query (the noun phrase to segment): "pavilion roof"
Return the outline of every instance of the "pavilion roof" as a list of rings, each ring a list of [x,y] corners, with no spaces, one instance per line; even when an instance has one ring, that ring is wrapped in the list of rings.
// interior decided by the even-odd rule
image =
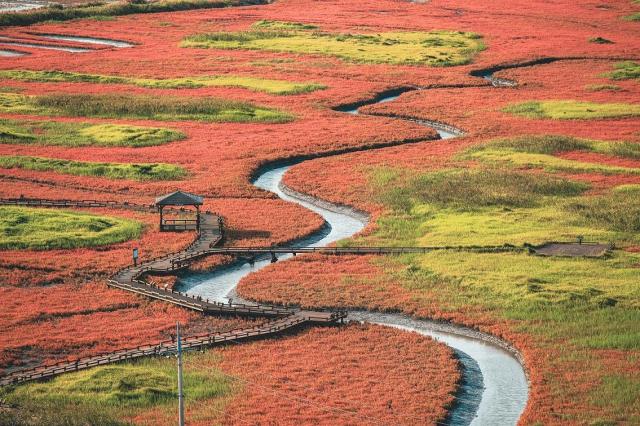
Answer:
[[[203,204],[204,198],[200,196],[186,192],[182,191],[176,191],[169,194],[164,195],[156,198],[155,204],[159,206],[195,206]]]

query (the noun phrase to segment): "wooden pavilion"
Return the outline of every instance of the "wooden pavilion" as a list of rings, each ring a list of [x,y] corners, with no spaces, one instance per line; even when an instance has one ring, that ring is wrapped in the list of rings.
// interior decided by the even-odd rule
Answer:
[[[200,208],[203,204],[204,197],[181,191],[177,191],[159,197],[155,199],[155,204],[160,214],[160,232],[169,231],[199,230],[201,225]],[[164,209],[167,207],[180,207],[179,213],[186,212],[185,207],[195,207],[195,218],[177,218],[166,219]],[[171,210],[172,214],[176,210]]]

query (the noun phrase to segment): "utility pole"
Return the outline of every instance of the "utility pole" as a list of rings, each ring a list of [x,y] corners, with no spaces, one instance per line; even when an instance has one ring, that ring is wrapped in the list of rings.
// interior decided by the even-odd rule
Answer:
[[[179,426],[184,426],[184,405],[183,382],[182,359],[182,351],[180,331],[180,324],[181,323],[177,322],[176,331],[177,352],[178,368],[178,387],[179,409]]]

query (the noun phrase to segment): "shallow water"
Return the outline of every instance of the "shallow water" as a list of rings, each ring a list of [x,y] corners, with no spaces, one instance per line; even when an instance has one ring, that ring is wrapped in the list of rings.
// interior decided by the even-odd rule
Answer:
[[[361,114],[359,110],[362,106],[367,105],[386,103],[391,102],[399,98],[401,94],[413,90],[422,90],[417,88],[415,89],[400,89],[398,93],[391,94],[391,95],[373,99],[369,102],[366,102],[356,106],[346,109],[337,109],[341,112],[353,115],[359,115]],[[457,137],[463,134],[463,132],[459,130],[455,132],[443,127],[439,126],[435,123],[430,121],[415,119],[407,120],[424,126],[432,128],[437,131],[441,139],[448,139]],[[397,118],[401,120],[403,118]]]
[[[0,1],[0,13],[5,12],[17,12],[44,7],[48,4],[45,2],[18,1]]]
[[[7,57],[16,57],[25,56],[28,54],[27,53],[10,50],[0,50],[0,56]]]
[[[366,225],[366,221],[360,220],[347,215],[330,211],[301,200],[297,200],[283,193],[279,186],[283,176],[291,166],[282,166],[267,171],[262,174],[254,181],[254,185],[262,189],[275,193],[285,201],[295,202],[321,215],[328,225],[323,230],[308,237],[294,242],[291,246],[320,247],[325,246],[342,239],[349,237],[363,229]],[[241,279],[251,273],[271,264],[270,256],[257,257],[253,265],[243,262],[224,267],[212,272],[183,277],[180,281],[180,289],[188,293],[221,302],[228,302],[229,298],[235,297],[233,291]],[[291,254],[279,255],[279,260],[284,260],[292,257]]]
[[[13,39],[9,37],[0,36],[0,44],[7,45],[33,48],[51,50],[62,51],[74,53],[82,53],[90,51],[91,49],[75,47],[70,47],[49,45],[43,44],[31,43],[24,41]]]
[[[465,393],[459,396],[465,403],[461,406],[457,406],[452,412],[450,424],[468,424],[470,420],[472,425],[510,425],[516,423],[526,404],[528,393],[528,384],[526,376],[519,362],[512,354],[500,347],[476,338],[463,335],[464,329],[460,328],[460,334],[439,330],[442,325],[432,321],[418,320],[399,314],[388,314],[365,312],[350,312],[349,319],[386,325],[430,336],[472,359],[471,365],[462,358]],[[481,374],[474,370],[473,364],[477,365]]]
[[[34,34],[40,37],[53,40],[68,41],[83,43],[102,45],[106,45],[119,48],[126,48],[133,47],[134,44],[123,41],[117,40],[98,38],[78,36],[53,34]]]

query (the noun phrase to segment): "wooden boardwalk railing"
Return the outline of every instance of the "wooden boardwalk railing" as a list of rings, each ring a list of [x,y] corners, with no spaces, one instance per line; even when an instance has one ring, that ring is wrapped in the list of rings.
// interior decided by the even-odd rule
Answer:
[[[495,245],[491,246],[444,246],[410,247],[283,247],[278,246],[252,247],[213,247],[207,250],[207,254],[236,255],[284,254],[293,254],[316,253],[331,255],[356,254],[399,254],[426,253],[438,250],[452,250],[485,252],[488,251],[495,252],[502,251],[506,252],[511,251],[522,251],[526,248],[510,245]]]
[[[187,266],[192,262],[202,257],[214,254],[211,250],[221,242],[224,233],[223,222],[220,217],[209,212],[202,215],[196,239],[184,250],[148,260],[138,265],[124,268],[108,281],[108,285],[120,289],[208,314],[221,314],[270,318],[270,321],[258,326],[221,333],[215,333],[186,337],[183,344],[185,349],[206,347],[236,341],[273,335],[295,327],[312,324],[334,324],[343,321],[347,314],[342,311],[324,312],[293,309],[257,304],[227,304],[206,300],[179,292],[154,286],[140,279],[145,273],[172,273]],[[0,385],[8,385],[55,376],[64,373],[146,356],[165,354],[176,350],[175,341],[165,341],[157,344],[139,346],[120,350],[105,354],[17,371],[0,378]],[[155,212],[155,206],[111,201],[34,199],[22,198],[0,198],[0,205],[11,205],[50,208],[117,208],[148,212]]]
[[[82,358],[72,361],[63,361],[52,365],[44,366],[18,371],[0,378],[0,385],[11,385],[34,380],[52,377],[63,373],[82,370],[101,365],[109,364],[138,358],[146,356],[154,356],[175,353],[177,344],[172,340],[167,340],[155,344],[143,345],[111,352],[106,354]],[[273,335],[309,323],[315,323],[317,319],[314,314],[300,311],[290,315],[249,328],[232,330],[227,332],[205,334],[187,337],[182,340],[182,346],[185,350],[202,348],[225,344],[232,341],[241,341]],[[347,315],[343,313],[334,313],[331,318],[333,323],[342,319]]]

